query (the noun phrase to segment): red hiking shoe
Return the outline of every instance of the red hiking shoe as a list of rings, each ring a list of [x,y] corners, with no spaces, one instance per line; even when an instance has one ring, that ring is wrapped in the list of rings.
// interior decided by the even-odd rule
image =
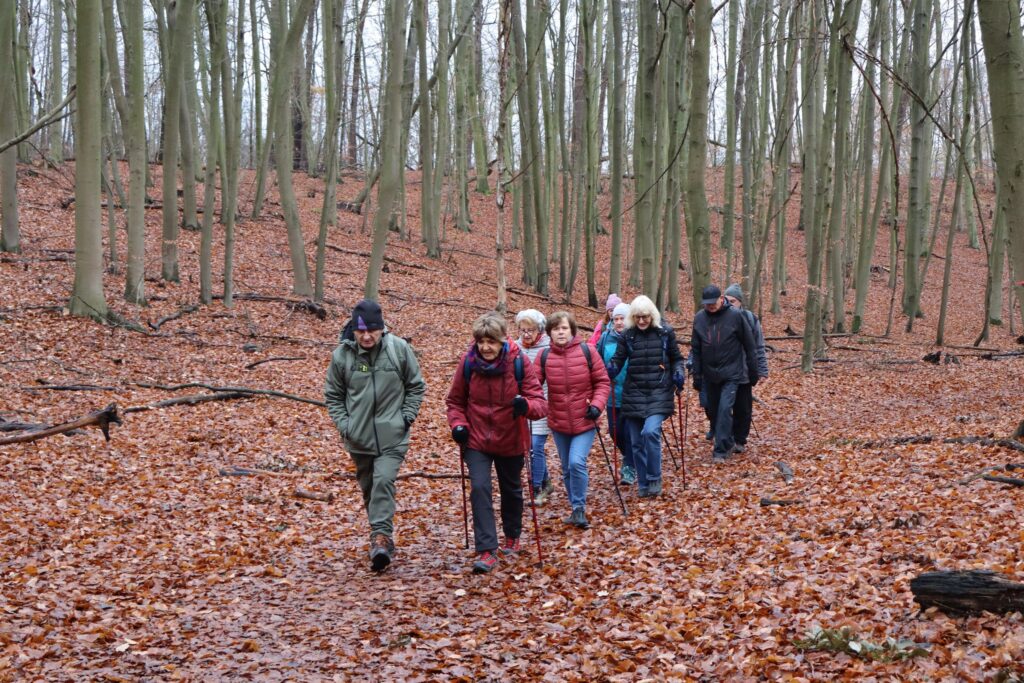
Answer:
[[[498,562],[498,555],[493,551],[488,550],[481,553],[473,564],[473,573],[480,574],[488,573],[495,567]]]
[[[513,557],[519,554],[521,550],[521,545],[520,538],[506,538],[505,543],[500,547],[499,552],[503,555],[509,557]]]

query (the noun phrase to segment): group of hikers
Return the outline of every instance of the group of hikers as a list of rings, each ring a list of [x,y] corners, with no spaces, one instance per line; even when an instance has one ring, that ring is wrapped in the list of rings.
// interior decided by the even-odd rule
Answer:
[[[675,333],[649,297],[640,295],[627,304],[614,293],[607,298],[605,315],[586,340],[572,314],[563,310],[546,315],[532,308],[516,313],[513,335],[504,316],[494,311],[481,315],[472,324],[473,341],[460,357],[445,400],[451,437],[458,446],[462,471],[468,473],[475,545],[474,573],[489,573],[502,557],[520,553],[524,505],[522,470],[527,467],[531,499],[535,508],[546,504],[554,491],[545,451],[549,434],[558,454],[562,481],[569,505],[566,525],[587,529],[588,457],[604,414],[609,435],[623,455],[619,484],[636,487],[640,499],[662,495],[662,423],[676,412],[676,398],[684,391],[687,369],[709,421],[708,439],[713,441],[712,462],[719,463],[745,448],[752,417],[752,387],[769,373],[759,319],[744,307],[740,285],[731,285],[723,292],[713,284],[702,290],[701,307],[694,319],[689,358],[682,357]],[[365,299],[356,305],[330,361],[324,391],[328,411],[352,458],[370,527],[370,560],[373,571],[385,571],[394,557],[395,480],[409,446],[409,431],[417,418],[426,390],[415,353],[405,340],[387,331],[380,305]],[[492,498],[492,469],[497,477],[503,540],[499,542]]]

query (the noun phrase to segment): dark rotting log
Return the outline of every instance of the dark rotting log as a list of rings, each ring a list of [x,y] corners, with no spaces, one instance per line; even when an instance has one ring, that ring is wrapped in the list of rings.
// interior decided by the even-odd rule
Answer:
[[[73,430],[88,426],[99,426],[106,440],[110,441],[109,428],[111,424],[122,424],[116,404],[112,403],[102,410],[93,412],[72,421],[53,426],[46,429],[0,438],[0,445],[32,442],[52,435],[71,432]]]
[[[1024,584],[1013,581],[1004,575],[985,570],[925,572],[911,580],[910,587],[916,600],[923,609],[935,607],[948,614],[955,615],[978,614],[982,612],[1003,613],[1024,610]]]

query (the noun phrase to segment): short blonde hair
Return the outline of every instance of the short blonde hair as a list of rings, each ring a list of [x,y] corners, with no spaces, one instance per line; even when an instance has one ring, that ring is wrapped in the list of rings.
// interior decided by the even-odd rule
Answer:
[[[475,320],[472,327],[473,337],[477,341],[487,338],[501,342],[505,341],[507,337],[507,324],[503,316],[495,311],[491,311],[482,315]]]
[[[629,306],[630,310],[626,320],[626,327],[635,327],[635,320],[638,315],[651,315],[652,327],[661,328],[661,315],[657,308],[651,299],[643,294],[633,299]]]
[[[550,335],[552,329],[561,324],[564,320],[569,326],[572,334],[575,338],[578,332],[578,327],[574,318],[570,312],[564,311],[558,311],[551,314],[548,318],[546,328],[546,332]]]

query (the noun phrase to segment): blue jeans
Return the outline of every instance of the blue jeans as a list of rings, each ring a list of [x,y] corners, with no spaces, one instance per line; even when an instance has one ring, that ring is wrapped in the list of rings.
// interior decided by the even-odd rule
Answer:
[[[637,482],[640,489],[646,489],[653,483],[659,481],[662,476],[661,462],[662,458],[662,423],[669,416],[658,414],[648,416],[644,419],[630,418],[626,420],[632,445],[633,456],[637,473]]]
[[[544,448],[547,440],[547,434],[532,434],[531,458],[530,463],[531,485],[535,488],[539,488],[549,477]]]
[[[739,385],[735,382],[725,382],[720,384],[712,383],[707,384],[708,410],[714,419],[713,426],[715,438],[713,456],[725,458],[734,446],[733,427],[733,410]]]
[[[627,466],[635,469],[635,463],[631,445],[631,440],[628,427],[626,425],[626,419],[622,414],[621,408],[618,406],[613,407],[609,406],[606,413],[609,433],[612,437],[616,445],[622,454],[622,466]]]
[[[580,434],[574,435],[569,435],[552,430],[551,434],[560,458],[563,481],[569,500],[572,509],[585,508],[588,483],[588,476],[587,459],[595,438],[596,430],[591,429]]]

